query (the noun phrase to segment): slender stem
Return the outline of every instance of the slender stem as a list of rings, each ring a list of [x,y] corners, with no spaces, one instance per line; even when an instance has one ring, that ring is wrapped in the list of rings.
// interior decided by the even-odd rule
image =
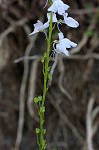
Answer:
[[[44,150],[42,148],[43,134],[43,126],[42,122],[43,118],[42,119],[43,114],[41,112],[40,115],[40,150]]]
[[[45,98],[46,96],[47,86],[48,72],[49,74],[48,70],[50,58],[49,59],[50,51],[51,42],[52,30],[52,17],[53,13],[51,11],[50,16],[50,21],[49,32],[49,36],[47,40],[47,50],[45,64],[45,69],[44,78],[44,82],[43,95],[42,106],[44,106]]]
[[[50,56],[49,57],[50,53],[51,42],[52,32],[52,18],[53,14],[54,13],[50,12],[50,22],[49,31],[49,35],[47,41],[47,50],[45,59],[44,72],[44,78],[43,91],[43,95],[41,107],[44,108],[45,100],[47,89],[47,84],[49,71],[48,70],[49,66]],[[43,128],[44,120],[44,113],[42,110],[40,113],[40,150],[44,150],[44,147],[43,149],[42,144],[44,140]]]

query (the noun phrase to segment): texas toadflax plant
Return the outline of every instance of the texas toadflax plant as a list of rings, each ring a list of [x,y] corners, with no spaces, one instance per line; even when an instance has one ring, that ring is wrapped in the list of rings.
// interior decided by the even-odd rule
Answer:
[[[34,23],[34,31],[31,33],[29,34],[31,35],[35,34],[39,32],[43,32],[46,36],[47,48],[45,54],[44,52],[44,56],[41,60],[43,65],[43,74],[44,78],[43,85],[43,94],[39,96],[34,98],[34,102],[36,103],[38,109],[39,119],[39,126],[40,127],[36,128],[37,139],[37,143],[39,148],[39,150],[45,150],[46,148],[46,141],[44,137],[46,133],[46,129],[44,129],[44,124],[45,102],[46,95],[48,88],[48,82],[51,76],[50,71],[51,67],[49,64],[49,63],[51,59],[50,55],[51,51],[51,46],[53,42],[53,47],[52,52],[53,50],[55,54],[62,54],[69,57],[69,53],[68,49],[71,48],[76,47],[77,45],[77,44],[64,37],[64,36],[60,29],[59,30],[59,25],[65,24],[70,27],[75,28],[76,28],[80,25],[79,24],[76,20],[71,17],[68,17],[68,15],[67,11],[69,8],[70,7],[66,4],[64,4],[62,0],[49,0],[48,2],[47,0],[46,6],[49,2],[50,7],[46,10],[48,10],[47,17],[47,21],[44,23],[42,23],[39,19],[35,25]],[[53,30],[55,27],[56,25],[58,32],[58,40],[54,40],[52,43],[52,38]],[[61,17],[63,19],[57,19],[57,15]],[[44,30],[47,29],[48,29],[48,33]]]

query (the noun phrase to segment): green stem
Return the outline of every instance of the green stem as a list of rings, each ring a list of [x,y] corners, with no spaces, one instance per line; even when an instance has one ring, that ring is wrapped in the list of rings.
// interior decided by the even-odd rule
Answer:
[[[50,51],[51,43],[52,29],[52,17],[53,13],[51,11],[50,16],[50,21],[49,32],[49,36],[47,40],[47,50],[45,64],[45,69],[44,78],[44,82],[43,95],[42,106],[44,106],[45,98],[46,96],[47,86],[48,72],[49,74],[48,70],[50,58],[49,59]]]
[[[50,12],[50,22],[49,31],[49,35],[47,41],[47,50],[45,59],[44,72],[44,78],[43,91],[43,95],[41,107],[43,108],[45,104],[45,100],[47,89],[47,85],[49,70],[48,72],[50,57],[50,50],[51,44],[52,30],[52,18],[53,14],[54,13]],[[42,110],[40,113],[40,150],[44,150],[44,148],[42,148],[42,144],[44,140],[43,128],[44,120],[44,113]]]
[[[43,136],[43,126],[42,122],[43,118],[42,119],[43,114],[41,112],[40,115],[40,150],[44,150],[42,148]]]

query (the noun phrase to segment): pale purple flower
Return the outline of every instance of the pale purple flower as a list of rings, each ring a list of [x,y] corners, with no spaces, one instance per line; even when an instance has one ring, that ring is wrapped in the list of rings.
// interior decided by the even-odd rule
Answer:
[[[69,50],[68,52],[67,48],[72,48],[77,46],[77,44],[73,42],[66,38],[64,38],[64,36],[62,32],[61,32],[57,35],[59,36],[59,40],[57,44],[56,42],[56,48],[53,49],[58,53],[60,53],[68,56],[69,54]]]
[[[57,12],[59,15],[63,15],[65,12],[69,7],[66,3],[65,5],[61,0],[52,0],[53,2],[53,3],[48,9],[48,11],[51,11],[55,13]]]
[[[44,30],[45,29],[49,27],[49,21],[47,21],[47,22],[43,24],[39,19],[35,25],[34,23],[34,31],[28,35],[32,35],[39,32]]]
[[[76,28],[80,25],[79,24],[76,20],[71,17],[67,17],[68,15],[68,13],[64,13],[66,14],[63,14],[64,19],[64,23],[68,25],[70,27]]]
[[[52,22],[54,22],[54,23],[58,21],[56,17],[56,15],[57,14],[53,13]],[[47,13],[47,17],[49,22],[50,22],[50,13]]]
[[[47,22],[43,24],[39,19],[35,25],[34,23],[34,31],[28,35],[32,35],[39,32],[44,30],[45,29],[49,27],[50,17],[50,13],[47,13],[48,22],[47,20]],[[53,15],[52,22],[57,22],[56,14],[54,12]]]

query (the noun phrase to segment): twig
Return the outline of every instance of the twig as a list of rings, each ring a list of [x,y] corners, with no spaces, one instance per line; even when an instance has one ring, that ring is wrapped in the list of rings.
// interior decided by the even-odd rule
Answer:
[[[47,149],[50,150],[51,150],[52,146],[53,148],[54,146],[59,148],[59,147],[63,148],[62,147],[66,149],[67,150],[67,144],[64,142],[55,142],[47,144]],[[70,150],[69,148],[68,150]]]
[[[4,32],[0,34],[0,40],[6,37],[9,33],[13,32],[16,27],[24,25],[28,20],[28,18],[24,18],[10,25]]]
[[[24,113],[25,107],[25,93],[26,85],[28,74],[29,68],[29,64],[28,60],[24,60],[24,70],[22,80],[20,91],[19,102],[19,116],[18,125],[17,134],[15,146],[15,150],[19,150],[19,148],[22,138],[23,131],[24,117],[25,113],[24,115],[25,111]],[[33,48],[35,40],[37,36],[37,33],[36,36],[30,36],[30,37],[28,36],[28,37],[30,41],[30,42],[26,49],[25,53],[25,57],[29,56],[30,53],[32,48]],[[27,33],[27,35],[29,35],[30,31],[28,27],[28,26],[25,25],[24,28]]]
[[[72,97],[71,96],[63,86],[62,82],[63,82],[64,75],[64,71],[65,69],[63,61],[61,57],[59,57],[59,68],[58,66],[60,73],[60,75],[58,83],[60,89],[63,94],[71,101],[72,101]]]
[[[25,60],[34,60],[40,58],[40,56],[36,55],[32,56],[24,56],[14,60],[14,63],[18,63]]]
[[[87,150],[85,149],[90,150],[94,150],[93,145],[93,138],[99,126],[99,121],[95,123],[94,122],[96,117],[99,113],[99,106],[97,106],[97,107],[93,109],[94,104],[95,102],[95,98],[94,94],[92,94],[89,100],[88,105],[86,117],[86,135],[87,137],[86,142],[83,147],[82,150]]]
[[[53,74],[58,62],[58,54],[56,54],[55,57],[55,59],[50,71],[51,77],[48,82],[49,87],[50,86],[52,82]]]
[[[93,107],[95,102],[95,97],[96,96],[92,95],[89,101],[88,106],[86,118],[86,122],[87,134],[87,144],[88,150],[94,150],[93,143],[93,138],[99,126],[99,121],[95,123],[94,122],[96,117],[99,113],[99,106],[97,106],[96,109],[95,107],[93,111]]]
[[[74,9],[76,10],[70,9],[69,12],[70,14],[81,15],[90,14],[90,13],[94,14],[99,12],[99,7],[97,7],[95,8],[82,9]]]
[[[94,64],[94,59],[89,59],[86,66],[85,70],[83,74],[82,81],[83,79],[83,85],[85,85],[88,80],[88,78],[92,70],[92,68]]]
[[[93,107],[94,101],[95,101],[95,97],[93,96],[91,96],[90,100],[89,100],[87,112],[86,118],[86,122],[87,134],[87,144],[88,150],[94,150],[93,145],[93,141],[92,140],[93,136],[93,132],[92,121],[91,115]]]
[[[92,117],[93,122],[94,121],[96,117],[99,113],[99,106],[98,106],[93,110]],[[93,129],[93,136],[95,134],[99,126],[99,120],[94,124]]]
[[[98,106],[93,110],[92,117],[93,122],[94,121],[99,112],[99,106]]]
[[[33,109],[33,101],[35,94],[36,84],[37,76],[37,72],[39,61],[38,59],[36,60],[32,63],[30,75],[29,84],[28,97],[27,104],[29,113],[36,121],[40,121],[39,120],[35,114],[34,110]]]
[[[75,136],[81,144],[85,142],[84,141],[83,139],[77,130],[69,120],[62,110],[59,104],[58,103],[54,101],[53,96],[49,93],[47,93],[48,96],[51,103],[55,108],[57,111],[59,115],[67,126],[69,127]],[[59,100],[57,97],[57,101]],[[52,92],[53,92],[53,91],[52,90]],[[57,96],[57,95],[56,94],[56,96]]]
[[[76,60],[87,60],[91,58],[98,60],[99,60],[99,54],[97,53],[90,53],[92,54],[80,55],[75,54],[77,55],[71,55],[68,57],[63,57],[63,59]]]
[[[81,41],[79,43],[77,47],[72,49],[70,52],[72,54],[78,53],[86,44],[89,38],[89,37],[86,32],[91,31],[94,29],[96,22],[96,16],[92,21],[92,22],[87,29],[83,35],[83,37]]]

